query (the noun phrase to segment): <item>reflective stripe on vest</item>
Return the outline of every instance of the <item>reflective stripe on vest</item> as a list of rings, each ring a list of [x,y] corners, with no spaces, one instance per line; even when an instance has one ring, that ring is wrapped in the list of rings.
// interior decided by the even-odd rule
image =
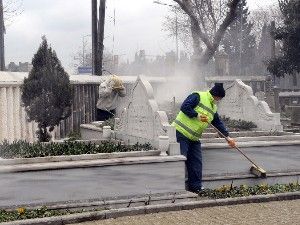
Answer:
[[[198,105],[201,109],[202,108],[208,112],[209,112],[213,117],[215,113],[209,108],[201,103],[200,101]]]
[[[175,119],[174,122],[175,123],[183,128],[187,131],[192,135],[198,138],[199,138],[201,137],[202,136],[197,133],[193,131],[188,127],[182,123],[178,120]]]

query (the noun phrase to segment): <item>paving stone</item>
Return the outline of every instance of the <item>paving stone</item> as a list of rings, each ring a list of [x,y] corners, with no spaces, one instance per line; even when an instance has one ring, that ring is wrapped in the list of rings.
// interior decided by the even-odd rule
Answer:
[[[235,225],[254,225],[252,224],[269,225],[298,224],[300,220],[300,200],[293,200],[291,201],[283,201],[263,203],[253,203],[244,205],[224,206],[219,206],[208,208],[204,208],[192,210],[185,210],[181,211],[160,213],[119,218],[111,220],[89,222],[73,225],[147,225],[151,224],[156,225],[164,225],[168,224],[181,225],[188,225],[192,224],[199,225],[205,224],[206,225],[222,225],[226,224]]]

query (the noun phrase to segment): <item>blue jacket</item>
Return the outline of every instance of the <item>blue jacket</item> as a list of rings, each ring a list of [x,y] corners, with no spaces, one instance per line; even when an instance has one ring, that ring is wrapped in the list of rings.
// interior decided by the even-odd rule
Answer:
[[[194,93],[190,95],[189,95],[182,104],[181,109],[181,111],[189,117],[192,118],[197,117],[198,114],[197,113],[194,109],[198,104],[200,99],[198,94]],[[224,135],[227,137],[229,136],[229,133],[226,128],[224,124],[217,113],[215,113],[213,121],[210,123],[213,125]]]

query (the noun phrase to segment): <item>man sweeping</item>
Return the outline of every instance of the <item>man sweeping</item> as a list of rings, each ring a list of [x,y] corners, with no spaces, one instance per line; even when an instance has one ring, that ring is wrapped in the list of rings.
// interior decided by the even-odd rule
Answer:
[[[214,87],[210,90],[205,92],[195,92],[189,95],[182,104],[180,111],[172,125],[176,127],[176,138],[180,145],[181,154],[187,158],[186,163],[188,178],[186,184],[187,191],[198,193],[203,189],[202,184],[202,161],[201,144],[199,140],[201,137],[204,130],[208,127],[210,123],[216,127],[222,134],[226,136],[230,147],[234,148],[236,145],[235,141],[230,137],[228,132],[220,118],[217,112],[217,107],[216,103],[225,97],[225,91],[222,83],[216,83]]]

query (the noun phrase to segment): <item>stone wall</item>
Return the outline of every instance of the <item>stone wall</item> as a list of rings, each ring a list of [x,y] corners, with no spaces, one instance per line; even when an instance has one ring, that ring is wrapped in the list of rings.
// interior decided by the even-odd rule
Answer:
[[[259,130],[272,131],[282,131],[283,128],[280,122],[280,113],[272,113],[268,105],[265,101],[259,101],[253,94],[253,92],[250,86],[246,85],[240,80],[236,80],[227,87],[226,93],[226,97],[220,102],[218,110],[219,114],[234,119],[239,119],[254,122],[257,126]]]

